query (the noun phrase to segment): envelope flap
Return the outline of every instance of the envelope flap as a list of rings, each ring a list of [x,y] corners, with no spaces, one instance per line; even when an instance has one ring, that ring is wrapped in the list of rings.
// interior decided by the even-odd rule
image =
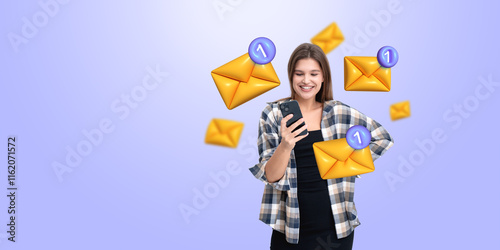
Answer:
[[[315,143],[317,147],[330,156],[340,161],[344,161],[353,153],[354,149],[348,145],[348,144],[345,138],[331,140]]]
[[[404,104],[402,109],[404,112],[409,114],[410,112],[410,106],[409,102]]]
[[[371,152],[369,147],[365,147],[365,148],[357,150],[355,150],[349,158],[353,161],[362,166],[365,168],[367,168],[373,170],[375,169],[372,157]]]
[[[281,83],[271,63],[268,63],[263,65],[257,64],[256,63],[251,74],[251,76],[262,79],[263,80],[269,81],[277,83]]]
[[[253,70],[255,63],[251,59],[247,53],[219,67],[212,71],[212,73],[216,74],[236,80],[246,82],[249,78]]]
[[[389,68],[380,67],[373,73],[372,77],[374,77],[388,89],[386,90],[390,90],[391,78],[391,69]]]
[[[391,105],[391,107],[394,111],[399,112],[404,112],[408,113],[410,111],[409,106],[409,101],[405,101],[403,102],[402,102]]]
[[[207,129],[206,135],[206,139],[213,137],[215,135],[219,134],[219,130],[215,123],[215,119],[212,119],[209,124],[208,128]]]
[[[362,71],[358,69],[358,67],[345,57],[344,62],[344,74],[346,86],[347,87],[351,84],[352,84],[362,76],[363,76],[363,72]]]
[[[313,143],[313,147],[315,158],[318,168],[321,177],[324,179],[326,178],[326,175],[331,169],[338,161],[338,160],[334,158],[321,149],[318,145],[318,144],[322,142],[315,142],[317,143]]]
[[[332,23],[332,24],[328,26],[315,36],[311,39],[316,42],[321,41],[325,42],[334,40],[338,39],[343,41],[344,39],[343,35],[341,31],[338,27],[336,23]]]
[[[238,87],[230,104],[229,108],[231,109],[240,105],[280,85],[275,82],[265,80],[251,76],[247,82],[240,82]]]
[[[214,119],[214,123],[217,128],[218,132],[222,134],[229,134],[233,133],[233,130],[238,130],[238,129],[243,127],[243,123],[233,121],[229,120],[221,119]]]
[[[235,80],[224,76],[213,73],[211,73],[217,88],[224,101],[224,102],[228,108],[230,107],[231,103],[236,92],[238,88],[240,81]]]
[[[238,122],[230,120],[213,118],[208,127],[205,138],[205,143],[236,148],[244,125],[242,122]]]
[[[352,56],[348,56],[344,58],[347,60],[351,63],[358,69],[367,77],[371,76],[371,75],[381,67],[379,63],[378,62],[376,57],[362,57]]]

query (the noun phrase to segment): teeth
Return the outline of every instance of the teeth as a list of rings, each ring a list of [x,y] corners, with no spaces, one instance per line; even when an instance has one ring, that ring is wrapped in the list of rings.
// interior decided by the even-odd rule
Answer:
[[[310,89],[314,87],[307,87],[301,86],[301,88],[306,89]]]

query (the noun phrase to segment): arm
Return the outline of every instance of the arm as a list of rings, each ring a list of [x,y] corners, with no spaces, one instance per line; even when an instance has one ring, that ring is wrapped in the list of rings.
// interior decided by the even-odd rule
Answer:
[[[288,163],[290,159],[291,149],[286,148],[280,143],[265,166],[265,172],[266,178],[269,183],[273,183],[282,179],[285,174]]]
[[[296,142],[307,136],[308,134],[301,136],[295,137],[307,128],[307,124],[301,128],[296,131],[292,133],[293,130],[303,122],[303,118],[299,119],[289,127],[286,126],[287,121],[293,117],[292,113],[281,120],[281,130],[282,138],[281,142],[276,149],[274,153],[269,160],[265,167],[266,177],[270,183],[274,182],[281,179],[285,173],[290,157],[291,152],[294,147]]]
[[[286,175],[286,169],[289,163],[290,158],[290,154],[297,141],[307,136],[307,135],[296,137],[295,136],[301,133],[306,127],[306,126],[292,133],[290,132],[303,122],[300,120],[288,128],[286,128],[286,123],[291,117],[291,115],[286,117],[281,120],[281,141],[278,133],[279,127],[278,128],[276,117],[273,115],[271,106],[269,104],[262,113],[259,124],[258,146],[259,154],[259,163],[249,169],[255,177],[267,184],[271,184],[275,188],[279,190],[289,190],[289,184]]]
[[[385,128],[380,124],[371,118],[362,113],[354,108],[340,102],[339,101],[340,105],[335,106],[335,121],[337,125],[341,124],[341,133],[345,135],[345,134],[349,128],[355,125],[361,125],[367,128],[370,132],[372,138],[369,146],[372,156],[373,161],[374,161],[384,154],[389,148],[393,146],[394,140]]]
[[[351,124],[346,124],[348,128],[357,125],[362,125],[366,127],[370,131],[371,137],[371,141],[369,145],[373,161],[374,161],[384,154],[389,148],[393,146],[394,141],[386,129],[380,124],[371,118],[367,116],[355,109],[346,105],[341,107],[342,113],[346,114],[350,114],[351,120]],[[361,178],[358,174],[356,178]]]
[[[367,117],[367,121],[368,129],[370,130],[372,139],[369,145],[372,155],[373,162],[374,161],[384,154],[389,148],[393,146],[394,140],[385,128],[380,124],[371,118]]]

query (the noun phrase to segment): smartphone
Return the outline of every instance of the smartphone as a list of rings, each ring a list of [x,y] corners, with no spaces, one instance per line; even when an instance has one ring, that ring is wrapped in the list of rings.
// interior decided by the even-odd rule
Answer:
[[[293,117],[289,120],[287,122],[286,126],[289,127],[294,123],[303,117],[301,113],[300,108],[297,101],[293,100],[289,101],[287,101],[280,104],[279,106],[282,113],[283,118],[290,114],[293,114]],[[304,121],[299,126],[292,131],[293,132],[299,129],[305,125]],[[305,130],[301,132],[298,136],[305,135],[308,133],[306,128]]]

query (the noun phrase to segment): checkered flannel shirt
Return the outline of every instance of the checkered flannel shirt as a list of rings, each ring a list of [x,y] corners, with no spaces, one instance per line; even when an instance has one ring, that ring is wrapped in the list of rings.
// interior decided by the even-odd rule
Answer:
[[[280,102],[270,102],[263,111],[259,122],[258,139],[259,163],[249,169],[253,175],[266,184],[263,195],[259,219],[276,230],[285,234],[288,242],[296,245],[299,240],[299,208],[297,190],[297,172],[294,151],[292,150],[289,162],[284,175],[280,180],[270,184],[266,178],[265,169],[266,163],[271,157],[281,141],[280,127],[282,116],[278,106]],[[370,131],[372,138],[369,147],[374,161],[393,145],[393,139],[389,134],[380,124],[353,108],[339,101],[330,100],[324,103],[321,125],[322,135],[325,141],[337,139],[346,137],[347,130],[354,125],[362,125]],[[356,176],[327,180],[331,206],[338,238],[345,238],[360,224],[353,199]]]

